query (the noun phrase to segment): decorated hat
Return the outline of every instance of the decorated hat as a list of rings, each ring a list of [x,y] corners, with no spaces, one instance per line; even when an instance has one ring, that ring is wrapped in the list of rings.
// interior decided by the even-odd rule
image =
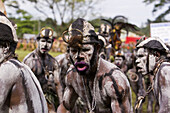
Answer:
[[[98,43],[99,45],[99,41],[98,36],[95,32],[94,28],[90,23],[85,20],[81,18],[79,18],[73,22],[70,26],[68,30],[68,31],[63,32],[63,40],[70,46],[81,46],[83,44],[91,44]]]
[[[4,5],[2,1],[3,0],[0,0],[0,11],[6,15],[7,15],[6,12],[5,6]]]
[[[110,26],[107,24],[101,24],[99,30],[99,34],[105,37],[108,37],[109,35],[110,29],[111,31],[111,26]]]
[[[49,27],[43,27],[40,31],[40,32],[37,37],[37,39],[44,38],[48,38],[53,40],[54,39],[53,34],[53,29]]]
[[[6,17],[6,13],[5,8],[2,1],[0,0],[0,41],[13,42],[18,42],[18,37],[17,39],[16,31],[14,27],[11,22],[12,21],[8,21],[10,20]]]
[[[121,50],[119,50],[115,52],[115,58],[116,56],[119,57],[123,57],[125,60],[125,56],[123,51]]]
[[[163,52],[167,52],[165,53],[169,52],[169,50],[167,46],[166,46],[164,42],[163,44],[163,42],[160,38],[156,37],[152,37],[148,38],[142,41],[135,47],[140,48],[141,48],[141,47],[150,49],[155,50],[156,50]]]

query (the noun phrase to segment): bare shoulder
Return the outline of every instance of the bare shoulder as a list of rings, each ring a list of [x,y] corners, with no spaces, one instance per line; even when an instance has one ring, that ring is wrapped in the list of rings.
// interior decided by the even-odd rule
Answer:
[[[105,76],[103,77],[107,79],[108,77],[111,78],[111,77],[115,79],[118,84],[123,84],[121,83],[125,84],[129,84],[128,80],[125,74],[123,74],[125,73],[121,71],[120,68],[119,68],[114,64],[104,60],[99,61],[101,62],[100,65],[100,69],[98,69],[103,71],[99,72],[101,74],[99,75]]]
[[[27,62],[31,61],[32,59],[35,55],[34,56],[34,51],[25,56],[25,58],[23,60],[24,63]]]
[[[160,69],[161,73],[168,74],[165,72],[170,72],[170,62],[163,62],[161,65],[159,71]]]
[[[20,67],[21,66],[22,67],[21,63],[17,60],[13,59],[14,60],[10,60],[5,62],[1,64],[0,69],[1,74],[0,79],[7,80],[11,81],[12,82],[16,81],[18,78],[20,74],[19,66]]]
[[[100,80],[102,84],[102,85],[106,91],[109,96],[115,96],[115,94],[117,95],[121,95],[121,97],[125,96],[127,93],[129,96],[130,90],[130,85],[128,80],[124,73],[116,66],[114,64],[110,63],[103,61],[105,62],[101,61],[105,64],[103,65],[102,63],[103,72],[105,73],[101,73],[103,74],[99,77],[103,79],[100,79]]]
[[[61,54],[55,57],[55,59],[59,62],[60,62],[66,58],[66,54],[64,53],[62,54]]]
[[[157,73],[158,75],[159,73],[159,79],[160,77],[162,81],[163,80],[170,81],[170,75],[169,77],[170,69],[170,63],[168,62],[163,62],[160,67]]]

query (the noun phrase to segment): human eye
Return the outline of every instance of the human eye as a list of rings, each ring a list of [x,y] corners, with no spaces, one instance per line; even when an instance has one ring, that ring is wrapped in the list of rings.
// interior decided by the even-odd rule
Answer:
[[[83,49],[81,50],[85,52],[91,50],[88,48]]]
[[[77,51],[77,49],[71,49],[72,54],[73,53],[76,53]]]
[[[52,43],[52,41],[50,40],[46,41],[49,43]]]
[[[138,55],[139,58],[143,57],[145,55]]]
[[[42,39],[41,42],[46,42],[46,40],[44,39]]]

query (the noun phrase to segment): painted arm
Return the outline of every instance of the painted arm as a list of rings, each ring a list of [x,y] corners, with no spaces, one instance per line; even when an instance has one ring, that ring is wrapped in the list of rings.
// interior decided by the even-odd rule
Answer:
[[[106,91],[107,97],[108,95],[111,99],[111,103],[110,103],[112,111],[112,113],[121,113],[121,109],[116,95],[115,90],[113,86],[113,82],[111,81],[107,81],[104,86],[104,87]]]
[[[106,91],[107,97],[108,95],[111,99],[111,105],[112,113],[130,113],[134,111],[132,111],[131,100],[131,93],[130,86],[131,85],[127,84],[127,79],[126,81],[123,77],[119,76],[121,77],[115,77],[115,78],[112,76],[113,79],[109,78],[109,80],[105,82],[105,85],[104,86]]]
[[[65,89],[63,97],[63,104],[66,109],[70,111],[72,110],[78,97],[78,96],[74,90],[71,86],[67,86]]]
[[[33,62],[33,58],[31,57],[26,57],[25,59],[24,57],[23,63],[30,67],[31,71],[32,69],[33,68],[35,64]]]
[[[12,88],[15,84],[16,80],[16,77],[18,74],[14,68],[13,66],[11,69],[10,65],[9,67],[7,63],[6,65],[1,65],[0,68],[0,73],[1,71],[0,78],[0,113],[4,113],[9,112],[5,110],[8,110],[7,105],[5,105],[9,94],[12,89]],[[10,72],[9,70],[10,69]]]
[[[61,84],[59,80],[59,75],[60,77],[59,72],[57,68],[54,72],[54,80],[56,88],[57,94],[59,98],[60,104],[62,101],[63,95],[62,88]]]
[[[159,112],[169,112],[170,110],[170,86],[169,88],[170,84],[170,66],[168,66],[164,65],[160,67],[160,69],[156,75],[156,79],[154,85],[155,83],[155,90],[154,90],[156,93],[157,98],[159,102],[160,107]]]

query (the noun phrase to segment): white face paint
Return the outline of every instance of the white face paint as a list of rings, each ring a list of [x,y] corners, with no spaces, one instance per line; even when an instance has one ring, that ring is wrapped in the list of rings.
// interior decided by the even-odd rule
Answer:
[[[149,72],[153,71],[155,67],[156,63],[156,57],[154,55],[150,54],[149,55]]]
[[[123,58],[121,57],[116,56],[114,62],[114,64],[118,66],[118,67],[122,67],[121,66],[123,62]]]
[[[0,64],[4,59],[4,49],[1,45],[0,48]]]
[[[72,48],[71,46],[70,51],[70,55],[73,60],[73,62],[78,71],[82,72],[87,71],[90,69],[90,61],[93,55],[94,49],[93,45],[89,44],[84,44],[83,43],[82,48]]]
[[[40,53],[44,54],[49,52],[51,48],[53,43],[52,40],[52,39],[47,38],[49,39],[41,38],[40,39],[38,42],[38,49],[40,52]]]
[[[139,72],[143,74],[144,75],[148,73],[147,70],[147,59],[148,51],[143,48],[139,48],[137,51],[136,56],[136,60],[137,68],[139,68],[138,71]]]
[[[9,48],[9,45],[6,46],[8,47],[4,47],[0,45],[0,64],[9,54],[8,55],[9,51],[8,53]]]

